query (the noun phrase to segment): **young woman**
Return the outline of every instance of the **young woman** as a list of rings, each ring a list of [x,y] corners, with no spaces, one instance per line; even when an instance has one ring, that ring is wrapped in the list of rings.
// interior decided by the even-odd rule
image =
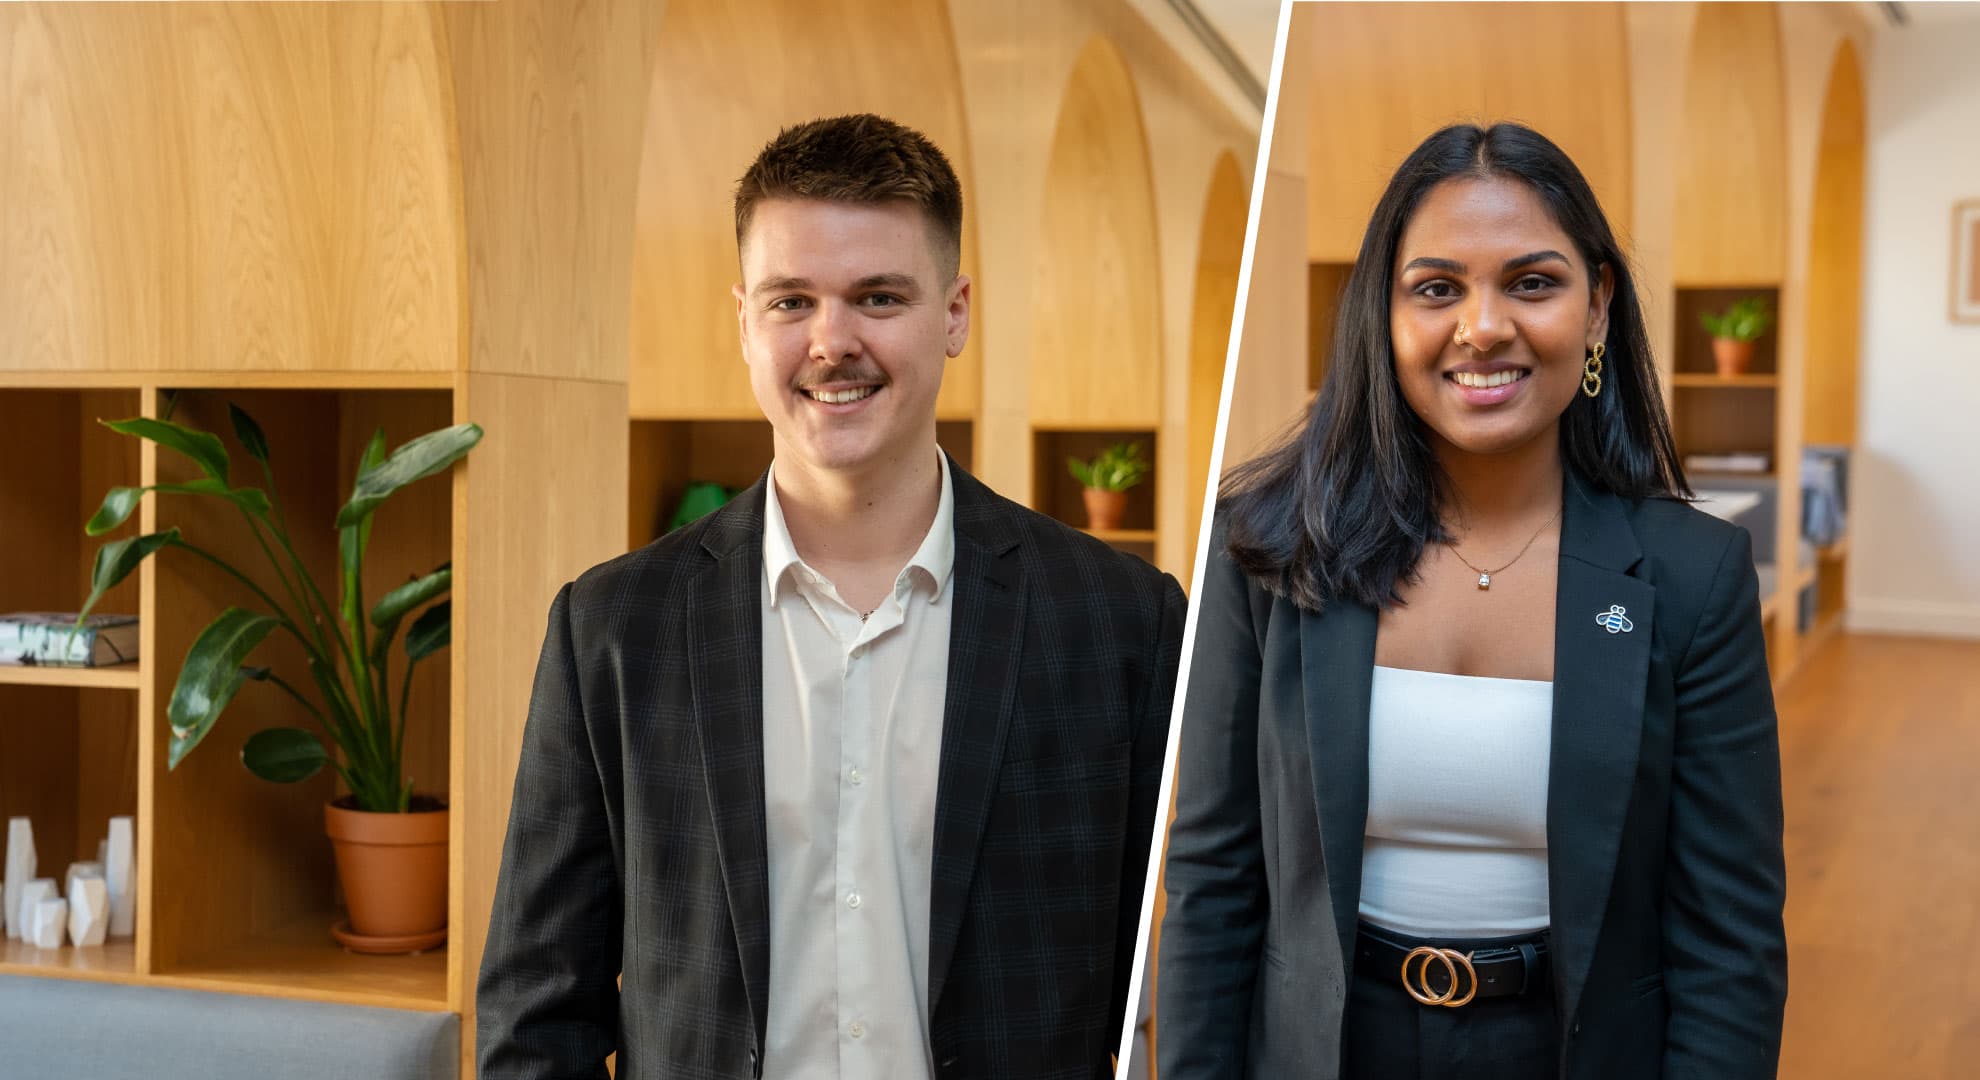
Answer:
[[[1207,1077],[1749,1078],[1774,1076],[1786,990],[1782,829],[1776,728],[1749,535],[1688,506],[1628,265],[1586,181],[1559,148],[1528,128],[1502,124],[1439,130],[1403,162],[1372,216],[1344,297],[1328,374],[1305,425],[1280,447],[1238,468],[1226,485],[1205,585],[1183,723],[1176,819],[1169,840],[1157,1017],[1161,1080]]]

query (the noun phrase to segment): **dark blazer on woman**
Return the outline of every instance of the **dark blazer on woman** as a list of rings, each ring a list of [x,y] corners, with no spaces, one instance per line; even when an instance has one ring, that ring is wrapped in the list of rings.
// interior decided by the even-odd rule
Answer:
[[[605,1056],[617,1051],[617,1077],[707,1080],[760,1077],[770,972],[762,686],[762,482],[706,518],[587,572],[556,595],[536,678],[477,997],[479,1075],[485,1079],[605,1077]],[[1108,1077],[1122,1022],[1161,776],[1185,606],[1178,584],[1149,565],[999,496],[952,465],[955,543],[948,685],[941,729],[929,921],[929,1032],[937,1080]]]
[[[1748,533],[1666,498],[1633,503],[1589,488],[1571,474],[1566,487],[1559,562],[1547,831],[1554,991],[1560,1026],[1561,1076],[1573,1080],[1745,1080],[1775,1075],[1786,991],[1782,822],[1777,732]],[[1368,718],[1377,626],[1375,610],[1348,602],[1305,613],[1243,575],[1223,550],[1221,524],[1205,582],[1182,729],[1176,818],[1169,838],[1157,1016],[1161,1079],[1336,1076],[1357,919],[1367,795]],[[1629,625],[1602,617],[1618,606]]]

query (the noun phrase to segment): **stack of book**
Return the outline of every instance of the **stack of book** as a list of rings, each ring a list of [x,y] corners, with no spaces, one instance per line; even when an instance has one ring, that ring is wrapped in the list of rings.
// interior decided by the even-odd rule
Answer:
[[[93,614],[78,628],[75,613],[28,612],[0,615],[0,664],[94,667],[136,662],[139,652],[139,628],[136,616]]]

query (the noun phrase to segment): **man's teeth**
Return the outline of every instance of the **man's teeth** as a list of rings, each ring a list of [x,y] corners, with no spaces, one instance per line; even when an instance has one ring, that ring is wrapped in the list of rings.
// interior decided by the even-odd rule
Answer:
[[[831,404],[843,404],[858,401],[870,396],[877,391],[878,387],[861,387],[839,391],[825,391],[809,390],[805,392],[815,400]]]
[[[1519,369],[1508,369],[1488,374],[1461,371],[1452,373],[1452,378],[1462,386],[1474,388],[1493,388],[1511,383],[1527,376],[1527,371]]]

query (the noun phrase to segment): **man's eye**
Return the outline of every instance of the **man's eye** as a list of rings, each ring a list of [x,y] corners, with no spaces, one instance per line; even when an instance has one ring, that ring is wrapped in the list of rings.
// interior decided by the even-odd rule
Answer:
[[[783,311],[795,311],[800,310],[807,304],[803,297],[790,296],[780,298],[772,302],[770,306],[772,310]]]
[[[898,296],[887,294],[872,294],[863,299],[867,307],[886,307],[897,306],[903,302]]]

